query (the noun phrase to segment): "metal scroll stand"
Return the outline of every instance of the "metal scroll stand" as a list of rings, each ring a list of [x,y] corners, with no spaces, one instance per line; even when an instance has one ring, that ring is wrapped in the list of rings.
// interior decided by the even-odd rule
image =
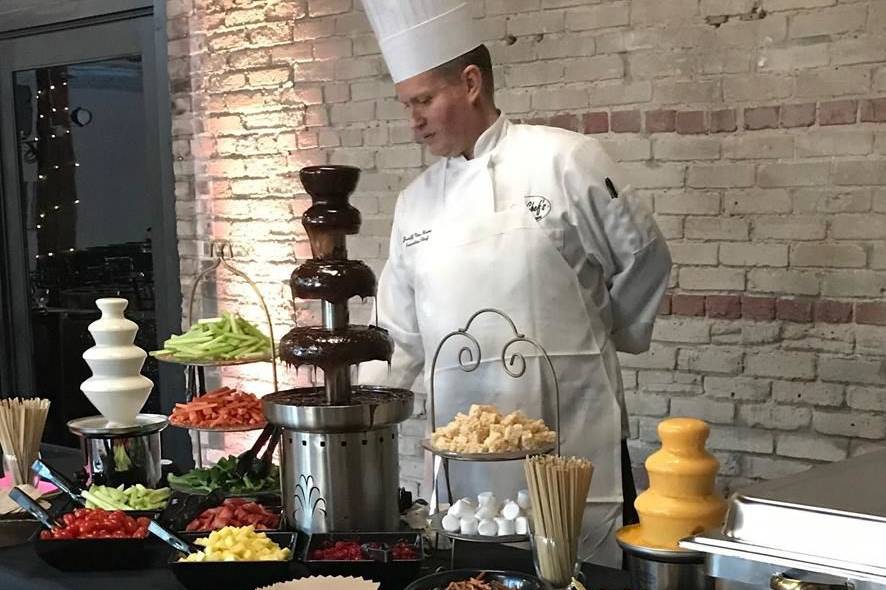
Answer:
[[[506,374],[513,378],[521,378],[526,370],[526,359],[519,351],[508,355],[508,351],[515,343],[526,342],[535,347],[542,355],[550,372],[555,394],[555,429],[557,436],[554,445],[529,451],[474,454],[459,453],[435,449],[428,438],[422,441],[422,446],[435,455],[433,474],[433,489],[430,504],[433,515],[440,516],[439,511],[438,481],[441,465],[443,469],[450,506],[453,500],[449,471],[449,460],[484,462],[511,461],[520,460],[528,456],[553,452],[560,456],[560,395],[558,379],[551,360],[545,348],[535,340],[518,331],[512,319],[502,311],[494,308],[484,308],[474,313],[468,320],[464,328],[448,333],[439,343],[435,352],[431,367],[430,398],[430,414],[431,432],[436,431],[435,394],[436,368],[439,355],[445,343],[454,336],[461,336],[468,339],[473,346],[465,345],[459,351],[458,356],[459,366],[463,372],[473,372],[479,367],[482,357],[479,341],[468,332],[476,317],[489,313],[499,315],[510,326],[513,336],[504,343],[500,356],[502,367]],[[451,542],[450,557],[450,570],[454,567],[456,541],[508,543],[529,541],[528,535],[513,535],[505,537],[493,537],[471,536],[445,532],[441,527],[436,532],[449,538]],[[476,349],[476,360],[473,356]]]
[[[214,262],[197,276],[191,288],[188,306],[188,314],[186,318],[188,330],[192,324],[194,301],[198,287],[205,277],[221,268],[242,279],[252,288],[262,308],[268,327],[268,332],[271,345],[271,354],[270,359],[263,359],[271,362],[273,385],[274,391],[278,390],[278,380],[276,362],[276,346],[273,331],[272,321],[265,301],[256,284],[244,273],[235,267],[228,261],[234,257],[231,242],[223,241],[213,241],[210,245],[210,256],[215,258]],[[186,364],[185,373],[185,388],[186,402],[206,393],[205,376],[205,367],[215,367],[239,365],[260,362],[264,360],[253,360],[239,361],[209,361],[204,363],[186,362],[180,364]],[[196,444],[197,454],[196,463],[198,468],[203,468],[202,443],[199,429],[196,435]],[[171,359],[164,359],[173,362],[177,362]]]

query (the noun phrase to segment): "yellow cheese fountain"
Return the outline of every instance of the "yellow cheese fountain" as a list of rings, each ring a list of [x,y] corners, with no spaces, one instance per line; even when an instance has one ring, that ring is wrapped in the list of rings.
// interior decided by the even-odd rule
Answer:
[[[617,532],[617,540],[627,553],[634,589],[639,590],[651,589],[660,590],[702,588],[712,587],[712,581],[704,576],[702,565],[704,555],[678,548],[679,539],[722,525],[726,510],[726,501],[715,492],[714,481],[720,462],[704,448],[710,429],[705,422],[692,418],[670,418],[657,425],[662,448],[650,456],[645,464],[649,477],[650,487],[636,499],[635,504],[641,524],[625,526]]]

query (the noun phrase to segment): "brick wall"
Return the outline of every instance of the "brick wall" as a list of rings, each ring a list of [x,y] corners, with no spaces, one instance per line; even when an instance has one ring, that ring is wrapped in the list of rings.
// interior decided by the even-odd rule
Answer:
[[[877,0],[473,0],[495,60],[499,105],[514,119],[563,127],[599,137],[628,172],[669,240],[675,264],[670,295],[663,306],[650,353],[622,358],[630,415],[632,460],[639,465],[656,445],[655,425],[666,415],[693,415],[713,423],[711,446],[720,458],[722,482],[728,487],[800,470],[815,462],[837,460],[881,445],[886,433],[886,161],[886,2]],[[364,171],[354,203],[364,214],[362,234],[350,241],[350,256],[366,260],[378,273],[383,265],[396,195],[431,159],[415,144],[358,0],[168,0],[176,187],[183,292],[187,295],[196,272],[208,263],[208,242],[223,236],[234,241],[238,263],[258,281],[274,313],[278,336],[298,321],[317,322],[317,305],[290,304],[286,280],[298,260],[310,254],[299,217],[308,202],[295,176],[299,166],[325,162],[357,165]],[[235,282],[222,278],[199,290],[208,307],[235,304],[256,318],[257,308]],[[419,420],[403,425],[402,474],[413,483],[420,477]],[[227,376],[267,390],[267,368],[251,367]],[[354,322],[368,321],[368,306],[352,305]]]

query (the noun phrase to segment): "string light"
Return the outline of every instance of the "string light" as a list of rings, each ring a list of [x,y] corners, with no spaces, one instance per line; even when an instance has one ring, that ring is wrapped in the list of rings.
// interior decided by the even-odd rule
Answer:
[[[74,248],[71,248],[67,251],[72,252],[76,251],[75,250]]]
[[[37,90],[37,96],[42,96],[57,88],[54,83],[49,86],[49,91],[45,90]],[[48,179],[47,174],[42,173],[38,173],[36,178],[40,181],[44,181]],[[54,132],[50,133],[50,139],[57,139],[57,134],[61,134],[60,130],[58,133]],[[52,164],[53,170],[61,170],[62,164]],[[60,110],[50,104],[51,113],[56,113]],[[52,206],[52,211],[59,211],[62,205],[56,205]],[[36,223],[36,230],[43,230],[43,223]],[[45,219],[47,214],[42,212],[38,214],[41,220]],[[54,258],[55,252],[47,252],[45,256]],[[38,113],[39,119],[44,119],[48,116],[43,113]],[[71,129],[64,129],[64,135],[71,135]],[[33,137],[34,142],[40,142],[40,136]],[[78,199],[74,199],[72,204],[77,205],[81,202]],[[70,110],[68,106],[65,106],[60,109],[67,112]],[[80,162],[72,162],[74,167],[80,167]],[[70,253],[75,252],[75,248],[70,248],[66,251]],[[41,259],[44,255],[36,254],[35,259]],[[68,85],[67,81],[63,81],[60,85],[64,86]]]
[[[54,254],[53,252],[49,252],[48,251],[47,256],[51,257],[55,255]]]

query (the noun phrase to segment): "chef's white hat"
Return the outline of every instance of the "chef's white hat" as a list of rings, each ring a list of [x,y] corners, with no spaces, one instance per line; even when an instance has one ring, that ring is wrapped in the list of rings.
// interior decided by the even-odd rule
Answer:
[[[470,51],[482,43],[478,28],[473,20],[468,2],[464,0],[362,0],[368,18],[377,38],[385,61],[395,83],[430,70]]]

